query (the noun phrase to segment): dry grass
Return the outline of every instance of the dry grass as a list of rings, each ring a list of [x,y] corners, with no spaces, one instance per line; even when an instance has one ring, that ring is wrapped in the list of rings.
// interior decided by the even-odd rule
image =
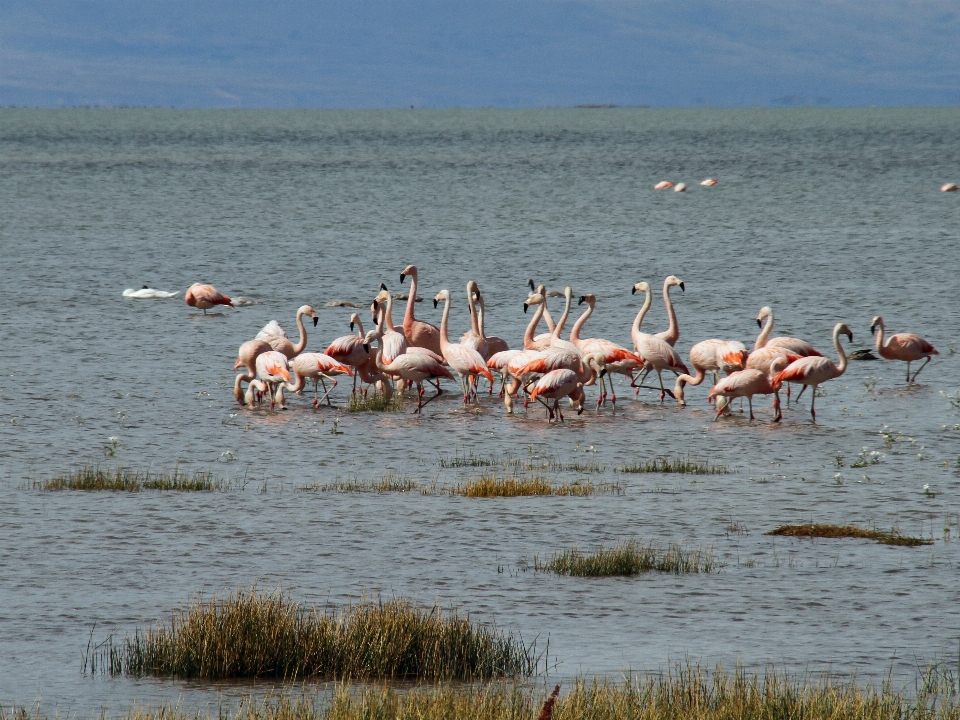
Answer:
[[[100,668],[107,667],[111,674],[150,675],[211,680],[236,678],[331,679],[483,680],[533,674],[536,664],[535,653],[518,639],[475,624],[453,612],[444,612],[439,608],[419,608],[401,599],[378,602],[365,602],[337,611],[324,612],[288,599],[279,592],[268,594],[251,589],[220,600],[197,600],[175,612],[169,622],[139,631],[119,645],[101,649]]]
[[[662,674],[632,675],[622,682],[577,679],[548,707],[547,689],[538,690],[516,683],[498,682],[469,687],[447,685],[420,687],[407,691],[384,687],[368,687],[360,691],[341,684],[330,696],[277,696],[242,701],[233,709],[220,709],[214,714],[191,713],[171,706],[154,710],[135,708],[118,717],[129,720],[535,720],[733,720],[960,720],[960,707],[951,685],[956,679],[929,670],[920,677],[914,697],[893,691],[887,682],[878,688],[823,676],[794,677],[774,670],[764,675],[751,674],[744,670],[707,672],[696,666],[684,665]],[[9,713],[0,709],[0,720],[42,720],[39,711]]]
[[[400,410],[402,405],[402,399],[399,393],[394,393],[389,399],[379,393],[372,393],[365,395],[358,393],[353,393],[349,396],[347,408],[348,412],[395,412]]]
[[[729,469],[723,464],[713,464],[688,456],[677,455],[672,458],[665,455],[643,463],[624,464],[620,469],[622,473],[676,473],[702,475],[715,474],[729,474]]]
[[[145,490],[190,491],[211,491],[228,489],[231,484],[227,481],[215,478],[212,473],[199,471],[189,475],[176,469],[171,473],[138,472],[119,467],[113,470],[105,470],[92,466],[87,466],[44,481],[34,482],[34,486],[49,491],[65,490],[139,492]]]
[[[589,481],[584,482],[552,483],[539,474],[524,476],[516,474],[501,475],[494,472],[483,474],[475,478],[469,479],[464,483],[453,486],[450,493],[477,498],[535,496],[557,495],[564,496],[592,496],[599,492],[621,494],[624,490],[617,484],[605,484],[597,485]]]
[[[808,538],[854,538],[875,540],[882,544],[913,547],[933,544],[932,540],[915,537],[905,536],[895,531],[888,532],[875,530],[869,530],[851,525],[803,524],[801,525],[786,525],[780,526],[766,533],[768,535]]]
[[[678,574],[687,573],[710,573],[719,567],[711,547],[705,550],[699,547],[693,550],[684,550],[680,544],[673,544],[665,548],[659,545],[645,545],[634,542],[622,542],[612,548],[601,548],[593,553],[584,553],[576,548],[555,554],[548,561],[542,562],[535,558],[535,569],[541,572],[551,572],[562,575],[586,577],[628,576],[653,571]]]

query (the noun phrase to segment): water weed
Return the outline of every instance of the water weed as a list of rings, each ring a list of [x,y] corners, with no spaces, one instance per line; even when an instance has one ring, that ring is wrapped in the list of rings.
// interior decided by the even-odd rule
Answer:
[[[672,458],[663,454],[648,462],[627,464],[623,465],[619,471],[623,473],[680,473],[700,475],[719,474],[729,474],[729,469],[723,464],[712,464],[705,461],[686,456],[677,455]]]
[[[905,536],[894,530],[888,532],[876,530],[870,530],[850,525],[807,524],[803,525],[782,525],[766,533],[768,535],[808,538],[854,538],[875,540],[882,544],[913,547],[932,544],[932,540],[909,536]]]
[[[139,631],[119,645],[110,644],[101,650],[100,667],[107,667],[111,675],[158,676],[212,680],[236,678],[327,679],[481,680],[532,675],[536,668],[535,651],[516,638],[474,623],[454,611],[445,612],[438,607],[420,608],[402,599],[360,603],[335,611],[322,611],[286,598],[281,592],[263,593],[251,588],[222,599],[197,600],[174,612],[170,621]]]
[[[614,483],[595,484],[589,481],[579,481],[564,483],[552,483],[539,474],[528,476],[513,474],[502,475],[495,472],[483,474],[452,487],[451,493],[476,498],[533,496],[537,495],[584,496],[591,496],[600,492],[604,493],[623,494],[622,487]]]
[[[138,472],[119,467],[112,470],[106,470],[93,466],[85,466],[79,469],[47,480],[34,482],[32,486],[51,491],[66,490],[139,492],[145,490],[189,491],[212,491],[229,489],[232,485],[227,481],[215,478],[212,473],[199,471],[189,474],[176,469],[169,473]]]
[[[421,490],[421,485],[415,480],[406,475],[388,473],[378,479],[363,480],[363,479],[340,480],[330,483],[324,483],[318,482],[314,485],[299,487],[299,491],[306,492],[310,491],[346,493],[351,492],[374,492],[378,493],[395,492],[408,492]]]
[[[402,405],[402,399],[397,392],[390,399],[379,393],[374,393],[366,395],[358,393],[354,393],[349,396],[347,408],[348,412],[356,413],[361,412],[395,412],[400,410]]]
[[[672,544],[665,548],[659,545],[650,544],[646,545],[630,541],[618,543],[614,548],[602,548],[592,553],[583,553],[577,547],[555,554],[547,562],[535,558],[534,566],[537,571],[582,577],[628,576],[653,571],[678,574],[685,573],[708,573],[719,568],[711,547],[705,550],[699,547],[693,550],[684,550],[680,544]]]

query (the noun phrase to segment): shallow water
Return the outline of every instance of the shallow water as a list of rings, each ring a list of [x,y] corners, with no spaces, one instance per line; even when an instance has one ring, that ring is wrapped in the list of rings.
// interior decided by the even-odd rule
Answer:
[[[952,353],[960,316],[957,230],[960,196],[936,192],[960,168],[958,109],[820,110],[647,110],[307,112],[51,111],[0,110],[0,317],[6,343],[0,362],[0,454],[4,484],[0,490],[0,701],[81,713],[178,699],[191,708],[250,687],[83,676],[82,659],[89,638],[122,637],[201,592],[210,595],[256,584],[311,602],[337,604],[380,593],[452,605],[549,648],[550,673],[563,676],[661,668],[676,660],[834,671],[911,682],[919,665],[955,656],[960,638],[957,577],[959,414],[940,393],[957,393],[960,357]],[[528,317],[521,310],[527,277],[600,298],[587,334],[629,343],[629,324],[640,303],[630,286],[676,273],[687,285],[673,294],[682,334],[678,349],[712,336],[752,342],[761,305],[775,308],[778,334],[800,335],[831,356],[830,331],[837,320],[851,323],[857,348],[868,345],[870,318],[883,313],[890,331],[918,331],[942,351],[913,387],[900,363],[856,362],[818,398],[818,425],[810,423],[808,395],[774,427],[767,401],[757,400],[758,420],[712,419],[705,388],[689,388],[687,409],[621,388],[621,403],[550,427],[539,409],[508,417],[494,395],[466,412],[451,394],[415,415],[312,411],[307,394],[283,413],[239,410],[230,393],[237,346],[274,318],[292,334],[295,308],[310,302],[321,316],[307,348],[318,351],[347,330],[351,309],[322,307],[333,298],[369,303],[381,280],[398,291],[398,273],[410,262],[421,268],[419,317],[440,321],[429,299],[444,286],[453,292],[452,324],[458,335],[467,327],[464,284],[477,278],[488,302],[489,330],[518,345]],[[480,472],[437,465],[456,452],[597,462],[605,468],[592,479],[625,485],[625,495],[474,500],[446,495],[297,492],[297,487],[395,471],[442,486]],[[726,564],[718,574],[604,579],[559,578],[517,568],[574,544],[585,549],[630,538],[711,546]],[[203,469],[247,483],[225,493],[45,493],[29,483],[87,463],[143,469]],[[899,548],[858,541],[800,541],[763,535],[779,523],[808,521],[868,524],[936,538],[933,547]],[[196,280],[263,303],[205,317],[176,301],[122,299],[124,287],[182,290]],[[614,471],[622,465],[677,452],[727,464],[728,475],[630,475]],[[851,469],[862,447],[884,453],[880,464]],[[651,190],[661,178],[689,183],[687,194]],[[666,328],[659,294],[644,329]],[[695,184],[709,175],[721,179],[714,189]]]

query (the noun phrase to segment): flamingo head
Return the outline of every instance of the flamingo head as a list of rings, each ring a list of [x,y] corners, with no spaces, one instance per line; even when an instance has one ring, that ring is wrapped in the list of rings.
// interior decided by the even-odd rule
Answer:
[[[416,280],[417,273],[417,269],[415,265],[408,265],[400,274],[400,283],[403,284],[405,279],[408,275],[412,277]]]
[[[444,289],[439,292],[435,297],[433,301],[435,310],[438,307],[439,303],[444,301],[449,302],[450,298],[449,290]]]
[[[875,316],[871,322],[871,333],[875,333],[878,326],[881,330],[885,329],[883,318],[880,316]]]
[[[666,277],[664,285],[666,289],[667,288],[673,286],[680,286],[681,291],[685,292],[685,286],[684,282],[672,274],[671,276]]]
[[[675,384],[674,391],[674,396],[680,406],[685,406],[684,387],[686,383],[682,379],[678,378]]]
[[[304,305],[299,308],[297,314],[299,316],[305,315],[312,318],[314,327],[318,325],[319,318],[317,314],[312,307],[308,305]]]
[[[544,297],[540,292],[531,294],[523,304],[524,312],[525,314],[527,311],[529,306],[532,305],[542,304],[544,301]]]
[[[586,294],[579,297],[578,305],[586,303],[591,307],[596,303],[596,298],[594,294]]]
[[[767,318],[773,318],[773,313],[771,308],[767,306],[763,306],[760,310],[756,320],[758,327],[762,327],[763,320]]]
[[[847,335],[850,342],[853,342],[853,333],[845,323],[839,323],[835,329],[835,333],[839,334],[843,334]]]
[[[642,292],[646,293],[650,291],[650,284],[646,281],[641,281],[633,286],[631,294],[635,294],[638,292]]]
[[[584,364],[589,368],[593,370],[597,377],[604,377],[607,372],[605,365],[606,365],[606,359],[604,353],[600,352],[587,354],[584,359]]]

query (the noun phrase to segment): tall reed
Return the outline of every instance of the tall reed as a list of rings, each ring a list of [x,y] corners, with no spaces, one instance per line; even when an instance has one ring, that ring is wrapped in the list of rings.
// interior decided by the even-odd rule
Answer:
[[[620,468],[620,472],[627,473],[675,473],[700,475],[715,474],[729,474],[729,469],[723,464],[714,464],[688,456],[677,455],[673,458],[663,455],[648,461],[625,464]]]
[[[192,474],[185,473],[176,468],[171,472],[162,473],[139,472],[120,467],[110,470],[88,465],[81,468],[47,480],[33,483],[35,487],[52,491],[58,490],[109,491],[139,492],[145,490],[189,491],[211,491],[228,489],[231,484],[227,481],[215,478],[211,472],[196,471]]]
[[[645,545],[631,541],[618,543],[614,548],[602,548],[592,553],[584,553],[575,548],[557,553],[545,562],[535,558],[534,565],[536,570],[564,575],[584,577],[627,576],[653,571],[672,573],[708,573],[719,567],[711,548],[704,550],[699,547],[693,550],[685,550],[680,544],[673,544],[665,548],[651,544]]]
[[[535,652],[518,638],[475,624],[455,611],[443,612],[439,607],[419,608],[402,599],[360,603],[338,611],[321,611],[313,607],[307,608],[277,592],[263,594],[251,588],[223,599],[197,600],[174,612],[170,622],[138,631],[119,646],[108,648],[110,674],[149,675],[210,679],[278,677],[289,680],[309,678],[482,680],[533,674],[536,664]]]

